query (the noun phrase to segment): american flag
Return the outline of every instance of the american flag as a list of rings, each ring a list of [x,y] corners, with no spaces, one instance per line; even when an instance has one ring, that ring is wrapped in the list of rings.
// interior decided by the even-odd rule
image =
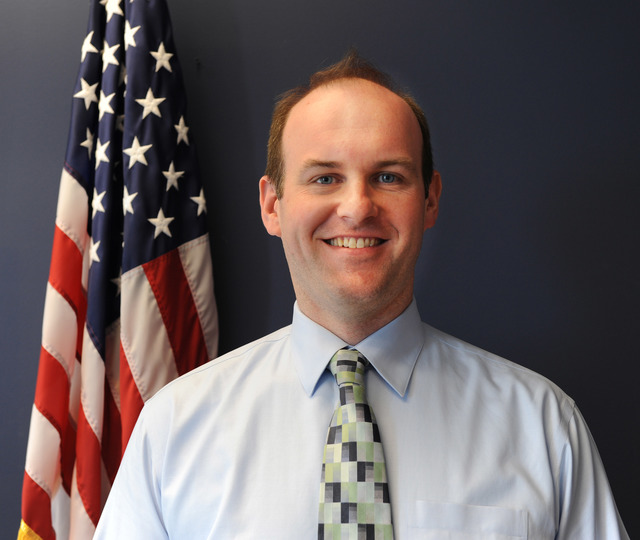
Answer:
[[[168,382],[216,355],[218,333],[204,195],[196,169],[195,151],[187,122],[184,90],[165,0],[91,0],[88,30],[81,49],[81,64],[73,96],[71,124],[59,194],[50,271],[45,300],[41,353],[27,449],[19,539],[91,538],[132,429],[143,403]]]

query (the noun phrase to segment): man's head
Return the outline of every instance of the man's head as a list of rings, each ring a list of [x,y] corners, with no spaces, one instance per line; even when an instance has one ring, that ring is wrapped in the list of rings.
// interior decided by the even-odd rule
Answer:
[[[353,345],[400,314],[412,302],[415,265],[420,251],[424,231],[436,222],[441,185],[439,174],[434,171],[427,191],[424,180],[422,129],[413,109],[404,98],[384,86],[361,77],[342,77],[317,86],[302,97],[290,108],[281,128],[279,152],[283,161],[279,193],[273,180],[267,174],[260,179],[260,201],[263,221],[268,233],[281,237],[299,307],[307,316]]]
[[[433,174],[433,161],[428,124],[424,112],[414,99],[407,93],[396,89],[390,77],[359,56],[356,51],[352,50],[339,62],[312,75],[308,84],[296,87],[284,93],[277,102],[273,112],[268,144],[267,166],[265,172],[275,187],[278,197],[282,197],[285,168],[282,144],[283,132],[292,108],[311,92],[319,87],[331,84],[344,79],[363,79],[379,85],[393,92],[406,102],[413,112],[418,122],[422,138],[422,159],[421,170],[426,194]]]

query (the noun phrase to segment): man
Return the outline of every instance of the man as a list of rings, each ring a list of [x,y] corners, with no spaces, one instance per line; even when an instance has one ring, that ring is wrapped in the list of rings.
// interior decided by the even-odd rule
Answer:
[[[421,322],[413,298],[414,270],[424,232],[436,223],[442,179],[432,168],[428,129],[421,110],[410,97],[394,91],[386,77],[351,52],[342,62],[313,76],[309,86],[290,91],[276,106],[270,135],[267,173],[260,181],[260,201],[265,229],[282,239],[297,300],[292,325],[227,354],[171,383],[146,404],[130,441],[96,534],[98,538],[391,538],[608,538],[628,538],[616,509],[600,459],[585,424],[573,401],[545,378],[442,333]],[[369,368],[355,376],[376,416],[375,439],[375,465],[375,500],[371,516],[357,505],[369,493],[360,482],[360,468],[352,485],[328,477],[350,467],[336,462],[351,450],[343,443],[336,455],[325,449],[328,426],[340,394],[327,365],[336,354],[366,358]],[[353,518],[367,524],[340,524]],[[378,507],[385,523],[378,526]]]

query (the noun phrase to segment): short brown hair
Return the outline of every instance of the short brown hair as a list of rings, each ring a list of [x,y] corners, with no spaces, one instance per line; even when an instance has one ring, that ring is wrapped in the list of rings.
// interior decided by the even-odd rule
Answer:
[[[367,80],[388,89],[404,100],[410,107],[418,121],[423,138],[422,157],[422,172],[425,189],[425,196],[427,196],[430,182],[433,172],[433,161],[428,124],[424,112],[414,99],[407,93],[397,89],[389,76],[361,57],[353,48],[342,60],[323,70],[317,72],[310,77],[308,84],[295,87],[281,95],[275,105],[272,117],[268,143],[267,165],[265,173],[273,184],[279,199],[283,194],[284,162],[282,152],[282,141],[284,129],[290,112],[294,106],[315,89],[341,79],[357,78]]]

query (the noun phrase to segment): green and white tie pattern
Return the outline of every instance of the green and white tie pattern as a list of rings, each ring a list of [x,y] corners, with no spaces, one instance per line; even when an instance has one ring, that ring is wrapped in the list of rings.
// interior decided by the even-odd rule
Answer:
[[[356,350],[341,349],[332,357],[329,367],[339,387],[340,403],[333,415],[329,429],[324,454],[321,479],[318,539],[387,540],[393,538],[389,492],[381,439],[373,411],[366,401],[364,383],[364,372],[368,361]]]

